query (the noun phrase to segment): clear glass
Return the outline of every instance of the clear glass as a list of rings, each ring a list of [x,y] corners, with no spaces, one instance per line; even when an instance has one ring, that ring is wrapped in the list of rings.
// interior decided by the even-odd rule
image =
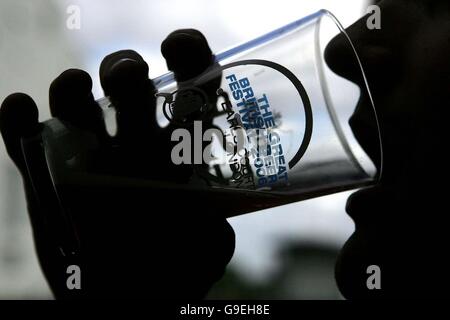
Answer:
[[[156,87],[156,109],[158,122],[163,127],[172,124],[174,131],[171,139],[192,133],[190,148],[191,156],[187,158],[179,150],[183,144],[181,139],[172,152],[173,165],[190,166],[195,170],[186,184],[159,180],[119,177],[105,177],[86,172],[83,154],[98,147],[96,137],[53,118],[45,123],[38,147],[42,148],[44,159],[36,158],[35,143],[25,141],[23,146],[33,185],[39,194],[41,177],[46,176],[53,186],[55,201],[64,213],[64,188],[72,185],[129,188],[142,188],[162,197],[168,192],[187,199],[194,194],[216,199],[225,215],[230,216],[378,183],[382,172],[382,149],[377,117],[365,75],[356,52],[349,38],[336,18],[325,9],[289,24],[258,38],[215,55],[215,63],[200,76],[182,83],[177,83],[172,72],[152,80]],[[342,37],[349,52],[346,65],[355,67],[359,74],[358,85],[334,73],[326,63],[324,53],[329,42],[337,36]],[[348,121],[357,107],[366,109],[365,120],[366,128],[364,133],[376,138],[377,160],[368,156],[355,137]],[[97,101],[103,109],[113,107],[106,96]],[[32,164],[39,160],[47,164],[47,173]]]
[[[378,121],[368,85],[358,56],[351,41],[338,21],[330,12],[323,10],[289,24],[258,38],[215,55],[216,63],[197,78],[178,84],[171,73],[153,79],[156,87],[158,121],[162,127],[171,122],[176,126],[201,133],[196,138],[212,142],[206,155],[193,141],[191,160],[172,154],[175,163],[185,160],[182,165],[194,162],[195,173],[190,183],[193,187],[230,188],[311,197],[376,183],[381,176],[382,166],[382,149]],[[358,85],[334,73],[325,61],[324,52],[329,42],[338,35],[343,36],[351,54],[345,63],[349,66],[354,65],[359,71],[362,85]],[[357,141],[348,123],[357,105],[366,104],[367,130],[376,131],[366,133],[377,137],[379,159],[371,159]],[[379,166],[373,163],[378,160]]]
[[[171,124],[175,137],[193,133],[189,147],[191,156],[185,157],[174,147],[171,156],[174,165],[191,166],[193,174],[187,182],[182,183],[115,175],[111,176],[87,170],[89,163],[87,155],[101,147],[95,135],[53,118],[43,123],[42,133],[21,142],[31,183],[40,206],[45,209],[45,219],[51,223],[51,236],[59,242],[62,255],[76,254],[80,249],[80,242],[74,229],[70,210],[73,199],[84,199],[82,193],[100,190],[124,195],[124,199],[138,190],[151,197],[149,204],[161,199],[162,204],[170,196],[185,207],[208,206],[212,214],[231,216],[246,213],[345,190],[353,189],[377,183],[382,175],[382,148],[377,117],[366,78],[360,61],[350,39],[336,18],[325,9],[216,55],[212,66],[197,78],[178,84],[172,73],[153,79],[156,89],[156,109],[158,122],[163,127]],[[325,48],[337,35],[344,39],[344,45],[350,54],[345,57],[345,65],[358,71],[359,77],[352,82],[334,73],[325,60]],[[360,145],[349,125],[349,120],[356,110],[364,107],[364,134],[375,138],[376,152],[369,156]],[[97,102],[104,109],[113,107],[106,96]],[[197,203],[195,199],[207,199],[206,203]]]

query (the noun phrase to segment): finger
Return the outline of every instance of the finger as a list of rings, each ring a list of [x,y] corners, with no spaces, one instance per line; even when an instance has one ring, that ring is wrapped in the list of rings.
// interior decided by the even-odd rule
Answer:
[[[155,108],[155,99],[154,95],[155,89],[152,82],[148,76],[149,67],[142,57],[136,52],[132,50],[121,50],[105,57],[102,62],[100,68],[100,78],[102,87],[106,96],[109,96],[114,106],[118,112],[117,118],[118,132],[117,136],[129,142],[147,138],[158,130]]]
[[[115,101],[115,106],[121,109],[126,105],[130,108],[138,108],[142,103],[134,106],[130,103],[130,99],[134,102],[144,99],[146,103],[149,97],[153,98],[153,86],[151,81],[148,77],[148,73],[149,69],[148,65],[138,53],[132,50],[122,50],[113,53],[105,57],[102,62],[100,68],[100,81],[105,94]]]
[[[183,82],[192,79],[203,73],[215,64],[215,57],[212,52],[204,35],[200,32],[194,29],[181,29],[173,32],[164,40],[161,46],[161,51],[166,60],[169,70],[173,71],[177,82]],[[211,119],[215,116],[216,108],[209,109],[205,110],[202,103],[197,105],[189,104],[185,104],[181,101],[176,101],[174,112],[174,119],[180,122],[190,123],[193,121],[201,119]],[[209,106],[214,106],[217,100],[216,90],[220,87],[221,79],[221,75],[218,75],[204,83],[198,84],[196,88],[204,93],[198,96],[198,101],[202,101],[206,95]],[[178,98],[183,97],[180,94]]]
[[[105,132],[104,123],[101,109],[94,99],[92,92],[92,80],[87,72],[77,69],[69,69],[60,74],[50,85],[49,93],[50,111],[52,116],[64,121],[66,121],[80,128],[90,130],[94,132],[101,133]]]
[[[217,90],[220,86],[221,80],[220,74],[206,82],[196,85],[195,91],[190,89],[190,84],[180,84],[198,76],[207,70],[215,64],[215,58],[204,35],[200,31],[193,29],[181,29],[175,31],[168,35],[161,45],[161,52],[165,59],[169,70],[173,71],[175,78],[178,82],[178,92],[175,98],[175,102],[171,111],[172,115],[172,123],[175,127],[181,125],[186,126],[192,131],[194,121],[202,121],[202,130],[204,132],[212,127],[212,121],[218,111],[215,107],[217,103]],[[203,164],[197,167],[198,172],[204,172],[208,168]],[[203,143],[204,149],[210,143]],[[169,130],[174,127],[168,126]],[[184,92],[183,87],[187,89]]]
[[[38,109],[32,98],[25,94],[21,93],[14,93],[7,97],[3,102],[0,109],[0,128],[8,153],[17,166],[23,177],[27,206],[37,252],[42,269],[48,280],[54,294],[58,294],[66,291],[65,282],[61,281],[65,278],[65,267],[61,268],[61,260],[60,251],[57,244],[52,237],[49,227],[49,222],[45,216],[49,212],[43,212],[37,197],[36,190],[31,182],[31,177],[29,176],[21,146],[21,142],[22,138],[31,137],[35,135],[40,131],[41,127],[38,121]],[[38,183],[42,187],[41,181],[33,181],[33,183]],[[39,154],[34,155],[39,158]],[[64,263],[68,263],[65,259]],[[60,272],[64,269],[64,273]]]
[[[38,132],[40,128],[38,120],[38,109],[32,98],[23,93],[15,93],[8,96],[3,102],[0,109],[0,130],[5,143],[7,152],[18,168],[23,178],[28,210],[31,224],[32,224],[34,238],[40,259],[44,257],[42,265],[45,271],[47,270],[48,262],[54,260],[47,254],[50,250],[48,238],[48,231],[45,226],[43,217],[36,205],[37,204],[33,189],[27,169],[24,155],[21,146],[21,139],[27,137],[32,136]]]
[[[154,89],[153,84],[148,77],[148,65],[142,57],[136,51],[130,50],[122,50],[112,53],[104,58],[100,66],[100,81],[105,95],[109,96],[116,108],[121,112],[131,113],[144,109],[152,109],[154,98]]]
[[[193,78],[200,74],[214,63],[214,57],[206,39],[202,33],[194,29],[181,29],[173,32],[162,42],[161,49],[162,54],[166,60],[168,69],[174,72],[176,80],[180,82],[188,80]]]
[[[25,165],[21,148],[21,138],[30,136],[37,132],[39,128],[38,115],[38,109],[32,98],[23,93],[15,93],[8,96],[3,102],[0,109],[0,129],[8,154],[21,171],[25,169],[24,165]]]

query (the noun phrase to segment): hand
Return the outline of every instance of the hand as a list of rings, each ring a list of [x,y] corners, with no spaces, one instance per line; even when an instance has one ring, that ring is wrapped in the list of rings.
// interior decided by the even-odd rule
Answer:
[[[64,200],[63,206],[79,245],[79,252],[73,255],[69,252],[62,252],[58,240],[59,224],[53,221],[54,206],[45,205],[35,191],[37,187],[44,195],[52,193],[51,187],[41,182],[31,181],[21,147],[21,140],[35,135],[42,130],[36,105],[30,97],[21,93],[12,94],[3,101],[0,113],[0,128],[8,153],[22,174],[36,248],[41,266],[56,298],[152,297],[157,298],[199,298],[204,296],[212,284],[221,277],[234,251],[234,232],[223,216],[215,214],[213,200],[203,194],[188,193],[177,189],[149,186],[141,179],[121,180],[120,176],[135,177],[144,176],[151,180],[185,181],[192,173],[191,167],[175,167],[170,160],[170,135],[173,125],[163,129],[156,124],[154,87],[148,76],[148,66],[139,54],[130,50],[123,50],[107,56],[100,66],[100,76],[103,89],[116,107],[118,129],[116,137],[112,139],[106,133],[101,111],[91,94],[92,80],[86,72],[73,69],[64,72],[50,85],[50,109],[52,116],[80,129],[95,134],[101,146],[90,159],[92,171],[107,174],[98,179],[93,175],[81,176],[58,189]],[[194,29],[174,31],[163,43],[162,50],[168,66],[178,80],[188,79],[204,71],[213,61],[211,51],[203,35]],[[82,284],[81,290],[68,290],[66,285],[68,265],[80,265]]]

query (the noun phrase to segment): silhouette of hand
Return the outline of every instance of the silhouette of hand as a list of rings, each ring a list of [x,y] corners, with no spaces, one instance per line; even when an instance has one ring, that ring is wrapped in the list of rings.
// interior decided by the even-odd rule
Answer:
[[[193,173],[190,167],[173,165],[170,159],[170,135],[173,125],[161,129],[156,122],[154,87],[148,76],[148,66],[139,54],[131,50],[122,50],[105,57],[100,68],[100,76],[105,95],[109,96],[117,111],[117,135],[111,139],[106,132],[101,110],[91,94],[92,80],[86,72],[74,69],[63,72],[50,86],[50,109],[52,116],[82,131],[93,135],[97,138],[99,146],[88,158],[88,172],[77,174],[63,184],[57,186],[57,200],[52,198],[55,186],[42,180],[31,179],[29,161],[25,157],[21,144],[42,132],[43,124],[38,122],[38,111],[33,99],[22,93],[15,93],[5,98],[0,111],[0,128],[8,153],[22,174],[37,253],[42,268],[56,298],[108,298],[116,297],[201,298],[206,294],[212,284],[221,277],[234,251],[234,233],[224,216],[212,211],[214,201],[205,195],[176,188],[162,181],[183,182]],[[204,36],[195,29],[173,31],[163,43],[162,50],[168,66],[174,73],[177,80],[182,81],[198,75],[213,63],[213,56]],[[81,268],[81,290],[69,290],[67,286],[67,266],[76,264]],[[72,253],[61,245],[61,237],[74,239],[76,250]],[[68,228],[62,227],[61,217],[70,222]]]

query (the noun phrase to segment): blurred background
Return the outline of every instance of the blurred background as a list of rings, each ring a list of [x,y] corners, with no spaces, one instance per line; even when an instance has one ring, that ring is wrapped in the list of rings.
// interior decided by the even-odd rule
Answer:
[[[48,87],[52,80],[67,68],[80,68],[90,73],[94,81],[94,94],[96,98],[102,97],[98,74],[98,68],[103,57],[109,53],[122,49],[135,49],[149,62],[151,78],[168,72],[160,52],[160,43],[173,30],[187,27],[199,29],[205,34],[214,52],[221,51],[265,33],[323,8],[333,11],[345,28],[365,13],[367,5],[366,0],[291,0],[262,0],[258,1],[222,0],[164,0],[154,1],[136,0],[127,2],[116,0],[1,0],[0,5],[0,102],[10,93],[20,91],[32,95],[39,107],[41,121],[48,119]],[[210,293],[208,298],[221,299],[260,298],[265,299],[342,299],[334,280],[334,264],[339,249],[353,231],[353,223],[345,213],[345,203],[349,193],[345,192],[229,219],[236,232],[236,251],[226,274]],[[6,154],[4,145],[0,142],[0,299],[53,299],[36,259],[20,176]],[[80,28],[69,28],[71,15],[78,10],[80,14]]]

